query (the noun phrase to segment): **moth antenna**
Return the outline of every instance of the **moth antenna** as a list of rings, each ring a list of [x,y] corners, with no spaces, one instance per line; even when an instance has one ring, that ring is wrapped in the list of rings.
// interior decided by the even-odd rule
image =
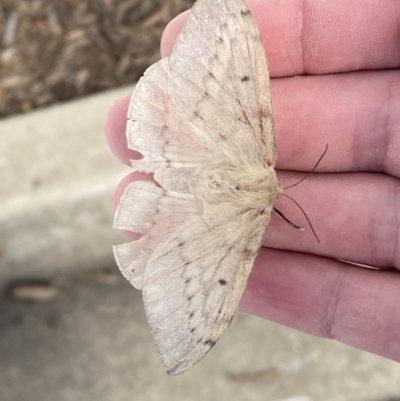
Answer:
[[[323,153],[318,160],[312,169],[301,179],[297,182],[283,188],[285,190],[293,187],[296,186],[302,182],[312,174],[316,169],[327,152],[328,148],[328,143]]]
[[[276,214],[284,220],[293,227],[301,231],[304,231],[304,227],[299,226],[294,223],[290,220],[278,209],[274,207],[273,210]]]
[[[280,196],[284,196],[288,198],[293,201],[296,205],[301,211],[306,219],[318,243],[320,243],[319,237],[317,235],[307,215],[304,210],[300,205],[298,202],[288,195],[284,193],[281,193]],[[288,221],[291,225],[294,224],[289,221]],[[285,220],[287,219],[285,218],[284,218]]]

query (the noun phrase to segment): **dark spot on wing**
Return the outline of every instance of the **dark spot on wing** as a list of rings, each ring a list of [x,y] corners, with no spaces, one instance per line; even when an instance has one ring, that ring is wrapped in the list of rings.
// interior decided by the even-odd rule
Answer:
[[[266,117],[264,118],[270,119],[272,118],[272,114],[270,109],[267,107],[263,108],[261,108],[260,113],[261,111],[261,116]]]
[[[209,76],[215,79],[215,77],[213,73],[209,71],[208,74]]]
[[[246,248],[245,250],[244,248],[243,255],[242,254],[243,258],[243,259],[248,260],[250,260],[254,258],[255,257],[255,253],[252,249]]]
[[[241,82],[246,82],[250,81],[250,77],[246,75],[241,78]]]
[[[248,10],[243,10],[242,9],[241,14],[243,17],[247,17],[251,15],[251,14],[250,10],[246,9]]]
[[[194,314],[192,311],[189,316],[189,319],[193,317],[194,315]]]
[[[198,119],[204,120],[204,119],[196,110],[193,114],[193,116],[196,118],[200,118]]]
[[[208,97],[209,96],[209,92],[205,91],[204,94],[205,97]]]
[[[218,37],[218,43],[222,44],[224,41],[222,37]]]
[[[178,247],[182,247],[183,246],[185,242],[183,241],[181,241],[178,245]]]
[[[188,284],[191,280],[191,278],[189,278],[185,280],[185,284]]]
[[[188,295],[187,300],[190,301],[193,297],[193,295],[189,296]]]
[[[191,331],[192,334],[196,329],[197,328],[192,328]]]
[[[217,342],[210,339],[208,341],[207,339],[204,343],[204,345],[209,345],[211,349],[216,343]]]
[[[223,279],[220,279],[219,282],[220,285],[226,285],[227,283],[227,281]]]

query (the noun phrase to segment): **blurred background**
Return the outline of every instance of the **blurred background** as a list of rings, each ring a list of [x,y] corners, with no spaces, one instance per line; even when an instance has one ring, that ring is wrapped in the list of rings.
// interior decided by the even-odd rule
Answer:
[[[164,27],[174,16],[193,5],[190,0],[0,0],[0,401],[41,401],[94,400],[99,401],[184,400],[353,401],[400,401],[400,367],[396,363],[334,342],[317,338],[241,313],[211,353],[184,376],[170,377],[166,375],[147,326],[140,294],[122,278],[113,259],[111,246],[128,240],[123,234],[112,229],[112,204],[113,191],[122,177],[129,173],[129,168],[116,160],[106,146],[103,130],[107,110],[119,98],[130,91],[145,69],[159,58],[159,42]]]

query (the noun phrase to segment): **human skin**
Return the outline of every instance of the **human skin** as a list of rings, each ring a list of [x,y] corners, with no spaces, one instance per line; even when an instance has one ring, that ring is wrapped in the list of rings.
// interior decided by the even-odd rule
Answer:
[[[400,189],[400,2],[396,0],[247,0],[261,32],[269,64],[276,128],[278,178],[282,187],[297,181],[312,168],[328,144],[328,151],[315,173],[297,186],[287,191],[305,210],[320,239],[318,244],[298,208],[286,198],[279,198],[275,206],[292,221],[305,226],[304,232],[295,229],[274,214],[270,222],[261,252],[257,259],[240,306],[242,310],[314,335],[335,339],[349,345],[400,361]],[[138,157],[137,153],[127,149],[125,134],[126,118],[129,96],[125,96],[111,108],[106,125],[106,134],[110,148],[121,161],[128,164],[130,159]],[[169,24],[164,33],[161,46],[162,57],[168,56],[186,17],[185,12]],[[115,194],[115,204],[128,183],[135,180],[152,178],[140,173],[132,173],[121,182]],[[338,260],[345,260],[372,266],[376,269],[355,266]]]

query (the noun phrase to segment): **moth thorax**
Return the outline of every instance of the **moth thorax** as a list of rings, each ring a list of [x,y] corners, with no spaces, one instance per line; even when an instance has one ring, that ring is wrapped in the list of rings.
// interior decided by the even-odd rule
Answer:
[[[252,209],[258,209],[264,207],[268,207],[273,204],[281,191],[276,176],[275,171],[272,167],[256,166],[247,166],[242,170],[235,168],[226,169],[210,168],[202,172],[196,181],[196,194],[208,203],[214,204],[224,202],[232,202],[238,206],[240,205]]]
[[[257,166],[253,168],[248,168],[245,172],[241,174],[237,174],[237,189],[245,191],[254,192],[269,192],[274,189],[277,190],[279,186],[275,171],[272,167],[261,168]]]

